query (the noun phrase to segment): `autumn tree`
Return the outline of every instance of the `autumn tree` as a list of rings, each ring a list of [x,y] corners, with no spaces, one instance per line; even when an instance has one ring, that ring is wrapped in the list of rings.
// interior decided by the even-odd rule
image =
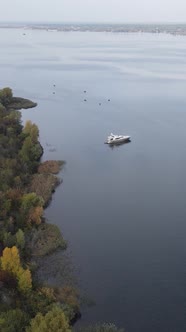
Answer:
[[[62,288],[58,288],[58,286],[55,290],[55,295],[57,300],[66,304],[70,306],[76,313],[79,312],[80,308],[79,307],[79,295],[78,290],[70,286],[65,286]]]
[[[71,330],[64,314],[64,313],[60,307],[55,306],[53,309],[49,311],[46,315],[42,315],[41,313],[37,314],[35,318],[31,320],[31,325],[26,330],[26,332],[70,332]]]
[[[31,273],[29,269],[24,269],[22,268],[20,259],[19,252],[16,246],[11,247],[13,248],[6,248],[3,250],[3,254],[1,258],[0,259],[1,269],[10,273],[17,279],[18,284],[18,288],[22,293],[26,293],[28,291],[32,288],[32,282]]]
[[[27,193],[29,194],[24,194],[22,197],[21,207],[21,211],[24,216],[25,220],[26,218],[27,223],[40,224],[43,213],[43,205],[44,203],[42,198],[34,193]]]
[[[12,188],[10,189],[6,192],[6,196],[7,200],[10,200],[11,204],[11,210],[13,210],[14,211],[19,209],[22,195],[22,191],[20,189],[16,188]]]
[[[32,208],[31,208],[28,214],[27,223],[30,224],[35,224],[37,225],[41,224],[43,212],[43,207],[41,206],[37,206]]]
[[[1,266],[2,270],[9,272],[16,276],[18,271],[21,266],[20,258],[19,253],[19,252],[16,246],[11,247],[13,248],[9,248],[7,247],[4,249],[2,257],[0,258]]]
[[[19,290],[23,293],[26,293],[28,291],[32,288],[32,280],[31,273],[29,269],[24,270],[22,267],[20,267],[17,273],[18,286]]]

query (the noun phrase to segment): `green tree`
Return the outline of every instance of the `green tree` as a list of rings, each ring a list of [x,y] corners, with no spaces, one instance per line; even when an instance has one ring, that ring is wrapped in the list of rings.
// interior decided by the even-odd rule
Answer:
[[[33,192],[31,193],[25,194],[22,196],[21,205],[21,210],[24,212],[29,212],[30,209],[34,207],[41,206],[43,206],[43,199],[39,196],[38,196]]]
[[[3,117],[5,114],[6,109],[5,108],[1,102],[0,103],[0,117]]]
[[[3,243],[5,247],[9,247],[9,248],[14,246],[16,241],[15,236],[10,233],[11,232],[4,231],[3,236]]]
[[[33,124],[31,130],[30,135],[33,142],[34,143],[36,143],[38,141],[39,135],[39,130],[36,124]]]
[[[30,133],[32,126],[32,122],[29,120],[27,120],[23,129],[23,132],[26,134],[30,135]]]
[[[9,87],[6,87],[0,90],[0,101],[3,105],[4,106],[6,107],[11,101],[13,96],[12,91]]]
[[[19,332],[23,331],[24,327],[28,325],[28,320],[29,322],[28,316],[27,314],[19,309],[15,309],[13,310],[9,310],[5,312],[0,313],[0,331],[5,332]]]
[[[19,154],[23,162],[25,162],[28,166],[31,172],[37,164],[37,166],[39,165],[35,162],[38,162],[43,152],[40,143],[34,143],[32,140],[31,136],[27,136],[24,141],[21,149]]]
[[[2,192],[1,191],[2,187],[1,189],[1,183],[0,186],[0,218],[3,218],[7,216],[7,215],[11,210],[11,200],[9,199],[7,199],[6,195]],[[1,179],[1,172],[0,174],[0,181]]]
[[[24,232],[20,229],[19,229],[16,234],[15,237],[16,235],[16,244],[18,248],[23,249],[24,249],[25,245],[25,237]]]
[[[31,273],[29,269],[24,270],[23,268],[19,268],[18,273],[17,271],[18,286],[19,290],[24,293],[25,293],[31,290],[32,286],[32,280]]]
[[[43,316],[41,313],[37,314],[35,318],[31,320],[31,324],[26,330],[26,332],[70,332],[71,330],[64,314],[64,313],[59,307],[55,306],[52,310],[50,310],[47,314]]]
[[[28,136],[24,141],[21,151],[20,150],[20,155],[22,159],[24,162],[28,162],[33,160],[33,156],[32,152],[33,144],[30,136]]]
[[[24,133],[30,136],[33,143],[37,143],[38,141],[39,134],[39,130],[36,124],[32,123],[29,119],[27,122],[26,120],[25,128],[24,126],[23,133]]]

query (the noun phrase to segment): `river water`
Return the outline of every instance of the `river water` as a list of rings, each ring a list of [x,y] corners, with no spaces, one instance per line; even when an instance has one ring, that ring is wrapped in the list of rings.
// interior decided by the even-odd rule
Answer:
[[[182,332],[186,330],[186,37],[157,34],[124,34],[84,32],[54,32],[14,29],[0,29],[0,67],[1,87],[11,86],[16,95],[26,97],[38,102],[38,108],[23,111],[23,120],[30,119],[39,125],[40,131],[40,138],[45,150],[44,159],[62,159],[67,161],[62,173],[63,183],[56,191],[51,205],[46,211],[46,216],[60,227],[69,244],[73,261],[76,267],[80,285],[95,302],[95,307],[83,309],[82,324],[98,321],[109,321],[126,328],[127,332]],[[132,135],[132,142],[112,149],[103,143],[109,133]]]

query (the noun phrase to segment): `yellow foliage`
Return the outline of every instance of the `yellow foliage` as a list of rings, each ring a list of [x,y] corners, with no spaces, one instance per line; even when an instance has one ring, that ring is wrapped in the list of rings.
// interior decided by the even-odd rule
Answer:
[[[20,268],[17,275],[18,283],[19,290],[24,293],[28,291],[32,288],[32,282],[31,273],[29,269],[24,270],[23,268]]]
[[[16,246],[11,247],[13,248],[6,248],[3,250],[3,254],[0,260],[2,270],[9,272],[15,276],[18,282],[18,287],[20,291],[24,293],[32,288],[32,282],[31,273],[29,269],[24,270],[21,264],[20,259],[19,252]]]
[[[3,252],[3,254],[0,261],[1,261],[1,266],[2,270],[9,272],[15,275],[17,274],[18,270],[20,267],[20,261],[19,252],[16,246],[11,247],[13,248],[8,248],[6,247]]]
[[[40,289],[40,293],[46,296],[47,297],[52,300],[55,300],[54,289],[50,287],[43,287]]]
[[[31,322],[30,326],[26,328],[26,332],[71,332],[68,322],[63,311],[58,307],[53,307],[53,309],[52,309],[43,316],[40,312],[31,321]]]

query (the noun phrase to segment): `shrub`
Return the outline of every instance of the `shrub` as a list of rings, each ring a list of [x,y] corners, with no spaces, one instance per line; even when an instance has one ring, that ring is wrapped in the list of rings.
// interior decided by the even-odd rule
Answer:
[[[61,168],[64,163],[63,161],[48,160],[44,162],[39,165],[38,169],[38,173],[55,174],[59,173],[59,172]]]
[[[37,229],[32,229],[27,239],[27,247],[31,250],[31,254],[34,256],[43,256],[53,252],[54,251],[58,248],[66,249],[66,243],[62,236],[60,231],[56,225],[48,224],[49,223],[45,223],[40,225]]]
[[[59,185],[61,181],[55,176],[51,174],[34,174],[31,181],[30,190],[31,191],[35,192],[38,196],[42,197],[42,198],[44,202],[44,206],[46,207],[50,201],[52,194],[57,186]]]

